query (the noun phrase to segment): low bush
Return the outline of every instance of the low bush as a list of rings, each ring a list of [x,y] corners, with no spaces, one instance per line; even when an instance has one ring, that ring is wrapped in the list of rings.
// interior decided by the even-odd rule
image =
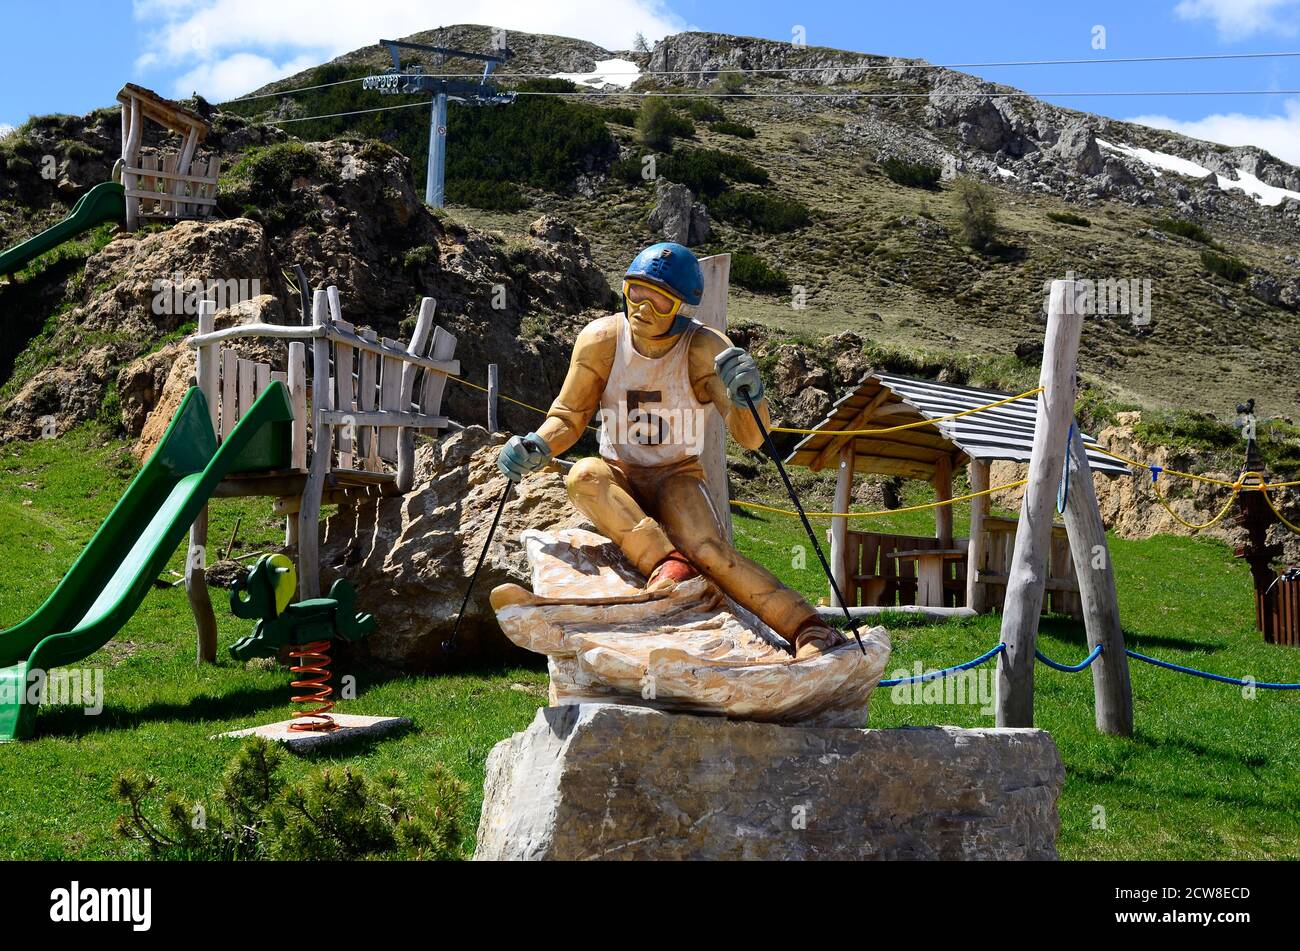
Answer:
[[[1090,227],[1091,223],[1089,219],[1083,216],[1068,212],[1047,212],[1048,219],[1059,223],[1080,227]]]
[[[1249,272],[1247,266],[1237,258],[1207,249],[1201,252],[1201,262],[1208,272],[1233,283],[1240,283],[1245,280]]]
[[[769,264],[752,252],[742,250],[731,253],[730,280],[737,285],[758,293],[783,292],[790,288],[790,279],[782,270]]]
[[[728,120],[714,122],[710,124],[710,129],[715,132],[744,139],[753,139],[756,135],[756,130],[749,126],[741,123]]]
[[[720,219],[735,224],[745,225],[762,232],[771,233],[781,233],[807,226],[812,220],[811,211],[799,201],[756,191],[727,191],[709,203],[709,210]]]
[[[881,164],[882,171],[892,182],[909,187],[933,190],[937,187],[943,173],[939,166],[918,162],[913,162],[895,157],[891,157],[884,160]]]
[[[743,157],[719,150],[697,149],[682,150],[661,159],[658,164],[657,172],[668,180],[686,185],[697,195],[716,196],[727,188],[727,180],[765,186],[771,178],[766,170]]]
[[[511,182],[489,180],[453,179],[446,182],[446,199],[449,203],[464,205],[487,210],[514,211],[528,207],[529,202],[516,185]]]
[[[122,837],[143,842],[155,856],[163,859],[221,861],[239,860],[462,859],[457,816],[467,788],[442,765],[434,767],[420,793],[413,793],[400,775],[390,772],[372,779],[350,767],[320,769],[297,784],[288,784],[279,773],[285,753],[264,739],[252,738],[239,749],[210,803],[189,803],[172,793],[157,811],[149,801],[158,788],[158,779],[129,772],[118,775],[113,791],[128,811],[118,819],[117,830]]]
[[[1153,222],[1153,227],[1157,230],[1170,235],[1181,237],[1203,244],[1210,245],[1214,243],[1209,233],[1197,223],[1182,219],[1162,218]]]
[[[634,128],[639,111],[628,107],[609,107],[601,109],[601,116],[608,122]]]
[[[696,99],[682,98],[675,101],[675,106],[678,110],[686,112],[693,120],[704,122],[715,122],[724,121],[726,117],[721,105],[715,101],[706,99]]]

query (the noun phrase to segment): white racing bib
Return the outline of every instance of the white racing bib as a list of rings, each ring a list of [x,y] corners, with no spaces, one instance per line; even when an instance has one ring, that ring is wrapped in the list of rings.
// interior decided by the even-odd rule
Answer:
[[[698,400],[691,385],[689,375],[689,353],[692,337],[702,326],[693,320],[672,349],[660,358],[648,358],[634,348],[628,319],[620,320],[613,363],[600,403],[601,424],[599,444],[601,457],[629,465],[648,467],[670,464],[701,455],[704,446],[705,426],[711,406]]]

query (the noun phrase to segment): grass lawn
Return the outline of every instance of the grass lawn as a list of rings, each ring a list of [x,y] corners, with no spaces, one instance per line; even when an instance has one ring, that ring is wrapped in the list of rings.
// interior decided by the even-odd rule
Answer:
[[[1262,692],[1248,700],[1236,689],[1137,664],[1133,671],[1137,733],[1131,740],[1100,737],[1093,728],[1090,676],[1037,668],[1037,722],[1053,733],[1067,767],[1060,848],[1065,858],[1300,858],[1300,747],[1296,692]],[[287,677],[280,671],[220,660],[215,666],[195,667],[193,627],[182,588],[160,588],[150,595],[132,622],[85,666],[105,668],[105,710],[95,718],[69,707],[43,710],[34,742],[0,746],[0,858],[143,858],[141,848],[112,834],[119,807],[110,790],[114,775],[128,767],[159,775],[164,788],[196,800],[214,791],[234,747],[207,739],[213,733],[288,716]],[[1194,539],[1159,538],[1140,542],[1112,541],[1129,644],[1166,659],[1229,674],[1281,681],[1300,681],[1300,652],[1265,645],[1253,628],[1248,574],[1222,545]],[[19,622],[48,594],[136,471],[123,445],[84,427],[57,440],[0,447],[0,628]],[[411,716],[417,727],[406,735],[311,761],[290,758],[285,771],[292,779],[325,762],[353,764],[372,772],[391,767],[416,777],[440,761],[471,785],[463,819],[466,847],[471,849],[486,756],[495,743],[526,725],[546,698],[545,676],[540,667],[439,677],[361,680],[359,697],[346,710]],[[936,626],[889,623],[895,646],[892,670],[942,667],[976,656],[998,642],[998,618],[988,617]],[[824,597],[826,587],[813,554],[797,568],[795,547],[807,543],[796,520],[738,512],[735,522],[738,546],[810,595]],[[265,502],[226,500],[213,506],[211,544],[224,546],[240,518],[235,553],[254,553],[273,543],[282,529]],[[979,704],[904,704],[883,688],[872,700],[873,727],[921,724],[994,725]],[[1041,646],[1051,657],[1074,662],[1085,654],[1082,628],[1053,618],[1042,627]],[[884,531],[928,532],[929,515],[914,512],[879,520]],[[248,628],[217,604],[222,651]],[[756,500],[779,501],[760,491]]]

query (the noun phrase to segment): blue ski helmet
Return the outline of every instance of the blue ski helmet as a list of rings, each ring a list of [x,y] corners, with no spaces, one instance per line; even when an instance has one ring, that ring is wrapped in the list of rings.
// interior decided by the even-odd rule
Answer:
[[[695,306],[701,302],[703,293],[703,276],[697,257],[685,246],[672,242],[662,242],[651,245],[640,252],[628,267],[625,277],[641,279],[660,286],[680,298],[688,305]]]

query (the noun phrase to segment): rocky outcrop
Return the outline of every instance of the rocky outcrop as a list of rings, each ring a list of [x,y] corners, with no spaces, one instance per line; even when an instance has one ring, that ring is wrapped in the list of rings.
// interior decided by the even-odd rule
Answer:
[[[656,183],[656,204],[650,213],[648,221],[651,227],[657,230],[665,240],[689,246],[694,246],[707,242],[711,234],[711,223],[706,207],[696,200],[688,187],[661,178]]]
[[[321,557],[324,589],[337,577],[345,577],[359,590],[359,607],[376,615],[376,632],[354,645],[348,645],[348,655],[354,662],[407,672],[424,672],[480,662],[527,661],[530,655],[510,643],[500,631],[488,600],[492,588],[505,582],[527,582],[530,569],[519,539],[525,528],[558,528],[584,525],[586,520],[571,507],[558,473],[538,473],[520,482],[506,506],[460,629],[458,651],[447,655],[441,645],[450,636],[457,611],[489,531],[498,500],[506,482],[494,464],[501,438],[475,426],[417,449],[414,489],[408,494],[337,512],[327,519]]]
[[[1137,471],[1133,477],[1093,476],[1103,523],[1120,537],[1134,539],[1148,538],[1158,534],[1195,535],[1216,539],[1235,549],[1247,541],[1247,536],[1230,515],[1211,527],[1194,532],[1172,516],[1154,496],[1148,471]],[[1232,481],[1238,473],[1212,467],[1192,453],[1173,454],[1165,447],[1147,445],[1138,440],[1133,428],[1142,415],[1136,412],[1120,412],[1115,426],[1102,429],[1097,436],[1100,445],[1132,459],[1144,460],[1153,465],[1201,474],[1213,478]],[[1228,490],[1220,486],[1165,475],[1159,482],[1171,508],[1186,522],[1203,525],[1219,514],[1228,498]],[[1287,564],[1300,564],[1300,537],[1279,524],[1270,531],[1269,542],[1283,545],[1282,561]],[[991,485],[1005,484],[1025,478],[1026,466],[1010,462],[995,462],[991,469]],[[1300,525],[1300,500],[1292,493],[1276,493],[1274,497],[1285,517]],[[1015,489],[994,494],[995,504],[1018,512],[1023,490]]]
[[[1022,122],[1007,99],[992,97],[987,93],[995,87],[963,74],[944,71],[935,80],[927,103],[926,120],[931,127],[953,128],[962,144],[985,153],[1003,153],[1010,156],[1021,156],[1037,148],[1024,133]]]
[[[1064,780],[1064,767],[1049,733],[1033,729],[962,729],[951,727],[863,730],[757,724],[601,704],[542,708],[529,728],[498,744],[488,757],[476,860],[783,860],[1054,859],[1059,825],[1057,802]]]
[[[298,323],[301,305],[283,273],[295,263],[304,263],[314,286],[339,285],[347,320],[393,338],[405,336],[422,295],[438,299],[438,323],[458,336],[457,355],[467,378],[484,379],[487,364],[509,360],[516,379],[511,394],[530,403],[546,403],[562,381],[569,345],[585,320],[613,309],[618,299],[592,258],[586,237],[570,223],[550,215],[536,220],[520,242],[462,227],[429,212],[413,188],[408,160],[384,145],[346,141],[287,146],[262,152],[245,171],[234,171],[220,198],[229,212],[244,210],[258,218],[182,222],[161,232],[120,235],[87,260],[83,280],[67,283],[72,295],[56,328],[52,357],[0,411],[0,437],[30,438],[40,432],[39,418],[55,415],[60,430],[95,416],[105,401],[105,383],[121,379],[124,425],[135,436],[158,397],[169,352],[122,374],[127,363],[156,350],[160,340],[193,324],[200,296],[218,300],[217,327],[243,322]],[[467,388],[450,387],[443,408],[460,419],[482,418],[482,397]],[[516,404],[504,404],[501,419],[506,428],[525,431],[537,422]],[[274,172],[290,164],[299,176],[281,191]],[[94,360],[84,359],[90,340],[104,340]],[[259,357],[277,366],[284,362],[280,352]]]
[[[1052,150],[1053,155],[1072,172],[1088,177],[1100,174],[1106,165],[1092,130],[1087,122],[1081,119],[1074,119],[1061,130]]]

